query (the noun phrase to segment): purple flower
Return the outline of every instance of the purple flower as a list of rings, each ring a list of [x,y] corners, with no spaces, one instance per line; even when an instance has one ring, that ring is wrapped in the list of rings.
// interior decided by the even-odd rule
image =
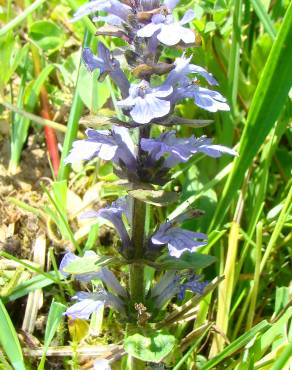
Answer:
[[[119,234],[121,238],[123,249],[130,248],[131,244],[130,238],[122,218],[122,215],[125,214],[129,220],[130,216],[126,198],[121,198],[114,202],[109,206],[108,206],[97,211],[89,211],[82,214],[82,218],[94,218],[101,217],[111,222],[115,227]]]
[[[109,361],[105,359],[99,359],[95,361],[93,365],[94,365],[94,370],[111,370],[111,367]]]
[[[179,258],[185,251],[194,252],[198,248],[207,244],[207,236],[206,234],[194,232],[177,227],[174,227],[174,221],[170,222],[167,222],[161,225],[158,230],[151,238],[151,242],[155,245],[162,246],[167,245],[170,255],[174,257]]]
[[[96,272],[73,275],[75,279],[84,282],[89,282],[95,279],[100,279],[107,287],[116,294],[123,297],[127,296],[125,289],[121,286],[119,282],[113,273],[106,267],[101,267]],[[64,255],[64,256],[60,263],[59,270],[61,274],[67,277],[70,274],[64,271],[64,270],[71,262],[82,259],[82,257],[77,256],[73,253],[69,252]],[[89,256],[95,257],[98,255],[93,251],[87,251],[84,253],[84,257],[91,257]]]
[[[166,98],[171,94],[173,90],[171,86],[165,87],[159,87],[151,88],[148,82],[143,80],[138,84],[132,84],[129,90],[129,96],[125,99],[118,102],[117,105],[121,107],[121,108],[130,109],[130,114],[134,121],[141,124],[145,124],[148,123],[155,118],[159,118],[167,115],[170,111],[171,106],[169,101],[161,99],[159,98]]]
[[[229,111],[230,109],[226,99],[218,92],[201,87],[197,85],[196,80],[189,80],[188,78],[184,78],[179,84],[179,86],[175,88],[173,93],[170,99],[172,104],[175,104],[176,102],[185,98],[189,98],[194,99],[196,105],[203,109],[211,112],[222,111]]]
[[[82,6],[75,12],[72,22],[74,22],[89,14],[94,13],[98,11],[104,11],[114,15],[118,17],[123,21],[127,21],[129,15],[132,11],[129,6],[117,0],[94,0],[96,1],[91,1],[87,3]]]
[[[120,313],[124,314],[125,310],[124,303],[117,297],[109,293],[104,290],[100,289],[100,291],[92,293],[84,292],[77,292],[73,299],[79,301],[73,305],[66,310],[65,315],[72,317],[74,319],[83,319],[88,320],[91,314],[99,311],[104,305],[109,306],[113,308]]]
[[[176,138],[175,131],[170,131],[160,135],[160,137],[156,139],[141,139],[141,148],[149,153],[157,162],[162,156],[167,155],[167,158],[165,159],[164,166],[170,168],[178,163],[187,161],[196,153],[200,152],[212,157],[219,157],[224,153],[236,156],[239,154],[232,149],[224,146],[212,144],[212,140],[203,136],[199,138],[192,136],[189,138]]]
[[[207,72],[204,68],[197,65],[191,64],[190,63],[192,56],[186,59],[183,55],[182,57],[176,59],[174,63],[175,67],[168,75],[164,83],[167,86],[171,85],[172,86],[176,85],[180,80],[190,74],[198,74],[205,78],[210,85],[218,85],[218,83],[211,73]]]
[[[63,270],[71,263],[77,259],[81,259],[81,257],[77,256],[73,253],[71,252],[67,252],[62,259],[60,263],[59,270],[59,271],[63,276],[67,277],[71,275]],[[96,279],[100,278],[100,274],[98,271],[96,272],[84,274],[80,274],[74,275],[74,279],[84,282],[88,282],[94,279]],[[96,256],[96,253],[92,251],[86,251],[84,255],[84,257]]]
[[[190,291],[197,294],[203,294],[205,288],[209,283],[200,281],[202,277],[198,275],[186,273],[180,273],[173,271],[166,271],[162,276],[158,282],[151,290],[151,296],[154,302],[155,307],[158,309],[162,308],[166,303],[176,295],[180,301],[184,298],[186,290]]]
[[[89,160],[98,157],[104,160],[112,160],[115,164],[120,165],[121,163],[125,164],[127,168],[134,171],[136,167],[136,159],[134,151],[135,147],[129,133],[128,129],[121,127],[113,127],[113,131],[105,130],[99,130],[87,129],[86,134],[88,138],[84,140],[78,140],[73,143],[70,153],[65,160],[66,164],[82,160]]]
[[[185,295],[186,290],[188,290],[192,292],[197,294],[202,295],[206,286],[208,285],[208,281],[199,281],[201,280],[201,276],[199,275],[192,275],[192,276],[188,278],[188,279],[185,283],[181,284],[179,290],[178,294],[178,298],[179,300],[183,300]]]
[[[147,38],[153,37],[157,38],[160,42],[168,46],[172,46],[178,44],[182,40],[185,44],[195,43],[195,35],[193,31],[183,26],[193,20],[195,16],[194,12],[191,9],[186,12],[181,20],[177,22],[174,18],[171,13],[168,9],[163,9],[161,13],[153,15],[150,23],[146,25],[137,31],[137,36]],[[169,1],[168,4],[177,3]]]
[[[82,58],[86,66],[90,72],[94,71],[96,69],[100,69],[100,74],[99,81],[103,80],[108,73],[112,79],[116,84],[119,88],[121,92],[123,97],[127,96],[130,85],[127,78],[124,73],[121,69],[118,60],[112,57],[110,50],[100,41],[98,44],[98,57],[93,54],[90,48],[85,48],[82,54]]]

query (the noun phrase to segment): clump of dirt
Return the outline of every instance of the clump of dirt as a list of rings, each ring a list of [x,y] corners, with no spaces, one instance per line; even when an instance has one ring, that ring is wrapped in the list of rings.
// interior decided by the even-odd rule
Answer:
[[[43,192],[40,186],[40,180],[47,178],[51,178],[51,174],[46,152],[44,145],[44,139],[36,135],[29,136],[27,145],[22,154],[20,167],[16,174],[10,174],[8,170],[10,154],[10,145],[7,137],[0,139],[0,249],[1,249],[20,258],[30,259],[32,251],[32,244],[40,230],[41,226],[39,219],[32,213],[24,210],[13,203],[12,198],[33,207],[39,208],[44,202]]]

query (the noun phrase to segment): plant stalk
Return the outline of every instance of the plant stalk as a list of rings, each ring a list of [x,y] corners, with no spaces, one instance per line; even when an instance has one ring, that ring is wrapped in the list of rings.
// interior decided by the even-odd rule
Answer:
[[[133,201],[132,224],[132,240],[134,251],[134,259],[137,260],[142,259],[144,255],[144,242],[145,238],[146,218],[146,204],[139,200],[134,198]],[[144,302],[145,287],[144,282],[144,267],[143,263],[136,262],[130,265],[129,270],[129,278],[130,292],[132,304]],[[145,370],[145,363],[137,358],[131,357],[131,370]],[[141,138],[145,138],[150,137],[150,128],[141,129],[139,135],[139,143]],[[141,148],[139,144],[139,150],[138,157],[140,154]]]
[[[133,204],[133,210],[132,233],[132,241],[135,252],[134,257],[135,259],[139,259],[143,257],[144,238],[144,234],[146,214],[146,204],[141,201],[137,199],[134,199]],[[134,263],[130,265],[130,290],[131,296],[133,303],[143,303],[144,299],[144,268],[143,264],[139,263]]]

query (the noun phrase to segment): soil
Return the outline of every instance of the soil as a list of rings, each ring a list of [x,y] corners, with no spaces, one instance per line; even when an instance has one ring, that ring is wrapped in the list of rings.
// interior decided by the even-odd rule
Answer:
[[[40,180],[51,179],[51,173],[44,144],[44,139],[35,134],[29,137],[27,145],[23,152],[21,160],[21,165],[16,174],[10,174],[8,170],[10,154],[10,144],[7,136],[3,136],[0,140],[0,249],[14,255],[19,258],[30,259],[32,252],[32,244],[41,229],[41,225],[39,219],[33,214],[23,210],[12,203],[10,198],[14,198],[31,206],[36,206],[38,209],[43,200],[43,192],[40,186]]]

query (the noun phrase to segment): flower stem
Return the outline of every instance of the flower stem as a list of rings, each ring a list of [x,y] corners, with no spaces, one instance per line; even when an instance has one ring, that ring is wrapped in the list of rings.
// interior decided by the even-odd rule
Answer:
[[[145,223],[146,219],[146,204],[139,200],[134,198],[133,201],[132,224],[132,241],[134,249],[134,260],[142,259],[144,254]],[[130,292],[133,303],[144,303],[144,267],[142,263],[134,263],[130,265]],[[140,142],[141,138],[150,138],[150,127],[140,128],[139,135],[139,144]],[[141,153],[141,146],[139,145],[138,158]]]
[[[135,252],[134,258],[138,259],[142,258],[143,254],[145,228],[146,208],[146,204],[141,201],[137,199],[134,199],[133,210],[132,233],[132,240]],[[144,299],[144,268],[143,264],[139,263],[134,263],[130,265],[130,290],[131,296],[133,303],[143,303]]]

